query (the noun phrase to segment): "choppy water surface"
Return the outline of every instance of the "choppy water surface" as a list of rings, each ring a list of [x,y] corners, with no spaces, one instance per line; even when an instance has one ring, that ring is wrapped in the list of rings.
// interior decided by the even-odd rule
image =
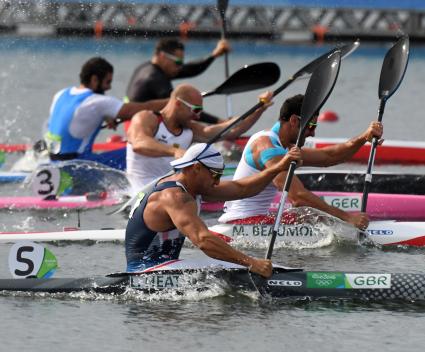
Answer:
[[[261,300],[253,295],[223,293],[218,289],[206,295],[189,294],[183,297],[143,297],[135,295],[123,298],[79,295],[56,296],[0,295],[0,334],[3,348],[12,351],[27,349],[40,350],[52,345],[66,352],[84,349],[89,351],[102,350],[129,351],[139,350],[236,351],[273,350],[334,351],[357,351],[361,349],[372,351],[423,351],[424,307],[420,305],[366,304],[334,302],[294,303]],[[30,142],[40,137],[42,125],[47,116],[51,97],[59,89],[78,82],[78,74],[81,64],[91,56],[102,55],[111,61],[115,67],[112,95],[123,96],[128,79],[136,65],[150,57],[154,42],[147,40],[35,39],[0,37],[0,51],[2,62],[0,69],[0,105],[3,123],[0,127],[0,142]],[[339,112],[341,122],[331,125],[321,125],[316,135],[326,137],[349,137],[361,132],[376,115],[378,106],[377,91],[380,69],[387,46],[363,46],[344,62],[335,89],[325,108]],[[335,243],[330,246],[298,250],[279,248],[274,257],[279,264],[318,270],[356,270],[402,272],[425,272],[424,251],[415,249],[384,250],[377,248]],[[425,52],[422,47],[412,47],[410,62],[403,85],[387,104],[384,118],[386,139],[423,140],[422,101],[421,97]],[[119,243],[47,244],[57,257],[61,266],[55,276],[70,277],[107,273],[124,269],[124,247]],[[331,47],[282,46],[251,42],[236,42],[230,60],[232,73],[244,64],[265,61],[276,61],[282,69],[281,83],[298,69]],[[0,231],[39,230],[56,230],[66,226],[77,226],[77,214],[71,212],[1,211]],[[127,221],[123,215],[106,216],[106,210],[92,210],[80,214],[81,228],[124,227]],[[219,85],[224,77],[222,60],[217,60],[205,74],[189,81],[203,90],[210,90]],[[250,132],[270,126],[276,119],[280,105],[285,97],[304,91],[307,81],[302,80],[280,95],[275,104]],[[257,92],[233,96],[233,111],[240,114],[256,102]],[[187,45],[187,57],[191,58],[208,54],[215,43],[190,41]],[[10,244],[0,244],[0,277],[9,277],[7,259]],[[208,111],[225,114],[222,97],[212,97],[204,102]],[[197,257],[201,254],[195,248],[184,248],[183,257]],[[245,246],[243,250],[258,256],[264,256],[264,250]],[[0,189],[1,195],[14,189],[11,185]],[[8,155],[4,170],[16,159]],[[421,172],[420,168],[410,166],[409,171]],[[387,165],[386,170],[403,168]],[[108,137],[106,131],[100,138]]]

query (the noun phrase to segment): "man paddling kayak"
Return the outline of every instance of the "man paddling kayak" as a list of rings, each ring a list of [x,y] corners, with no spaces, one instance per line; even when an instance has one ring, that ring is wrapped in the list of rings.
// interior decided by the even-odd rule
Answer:
[[[94,154],[92,148],[94,141],[101,128],[103,122],[107,122],[109,128],[114,128],[116,124],[115,119],[128,120],[138,111],[148,109],[159,109],[163,107],[167,100],[159,100],[142,103],[124,103],[119,99],[103,94],[112,87],[113,67],[108,61],[100,57],[94,57],[87,61],[82,67],[80,74],[80,86],[63,89],[55,94],[50,110],[50,115],[47,127],[47,132],[44,137],[50,154],[50,159],[54,161],[63,160],[79,159],[96,161],[121,170],[125,169],[125,148],[116,151]]]
[[[201,93],[194,87],[187,84],[181,84],[173,91],[167,104],[161,111],[142,111],[133,116],[131,125],[128,131],[127,156],[127,172],[133,188],[136,192],[151,181],[165,174],[171,170],[170,163],[173,159],[181,157],[193,141],[206,142],[235,121],[237,117],[218,124],[206,126],[198,121],[200,114],[203,110]],[[225,135],[226,139],[236,138],[251,127],[271,104],[271,92],[265,92],[258,97],[266,103],[238,125],[232,129]]]
[[[177,173],[160,180],[150,192],[141,196],[131,212],[127,227],[125,240],[127,264],[127,271],[132,272],[142,271],[152,266],[174,259],[178,259],[185,237],[189,238],[193,244],[213,258],[239,264],[249,267],[251,271],[267,277],[271,275],[272,267],[270,260],[253,258],[229,246],[226,242],[209,231],[207,227],[199,216],[199,206],[201,199],[221,201],[253,196],[265,187],[281,172],[288,169],[291,160],[300,161],[300,150],[294,147],[274,165],[255,175],[235,181],[219,181],[224,169],[224,164],[222,156],[212,145],[201,143],[190,147],[181,158],[170,162]]]
[[[271,167],[281,160],[290,148],[296,141],[299,132],[301,108],[304,96],[300,94],[287,99],[282,105],[278,122],[269,130],[260,131],[252,136],[245,147],[240,161],[234,175],[234,180],[256,174]],[[245,223],[274,223],[274,218],[268,215],[268,211],[270,204],[278,191],[282,191],[286,177],[286,172],[281,172],[266,189],[257,195],[248,199],[225,202],[225,212],[218,220],[222,222]],[[378,122],[372,122],[366,131],[344,143],[317,149],[303,147],[301,151],[304,166],[312,166],[321,167],[335,165],[349,160],[366,142],[370,142],[373,137],[380,139],[383,133],[383,125]],[[297,176],[293,176],[288,196],[293,206],[308,206],[319,209],[354,225],[359,228],[364,229],[368,226],[369,219],[366,213],[349,213],[327,204],[324,200],[307,190]],[[305,130],[304,138],[314,137],[317,124],[317,116],[315,116]]]
[[[139,102],[144,102],[149,100],[169,98],[173,89],[171,80],[194,77],[200,74],[206,70],[216,58],[231,50],[227,40],[220,40],[214,49],[208,57],[184,63],[184,54],[185,48],[182,42],[173,38],[163,38],[156,43],[155,51],[150,61],[144,63],[136,68],[129,82],[126,94],[126,101]],[[201,112],[200,119],[202,122],[213,123],[221,122],[219,118],[205,112]],[[129,129],[130,121],[124,124],[127,131]]]

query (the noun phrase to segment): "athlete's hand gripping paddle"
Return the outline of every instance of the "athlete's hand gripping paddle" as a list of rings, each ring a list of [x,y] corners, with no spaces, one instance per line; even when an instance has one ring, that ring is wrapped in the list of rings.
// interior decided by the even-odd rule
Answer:
[[[339,72],[341,56],[340,51],[335,51],[322,61],[313,72],[308,84],[301,109],[301,116],[300,127],[296,143],[296,147],[302,147],[305,138],[304,135],[306,127],[312,119],[318,112],[330,95],[334,87]],[[290,165],[285,182],[271,237],[269,246],[266,255],[266,259],[271,259],[272,254],[284,207],[290,187],[291,183],[297,165],[294,160]]]
[[[398,88],[404,76],[407,67],[409,55],[409,40],[408,36],[404,36],[397,41],[397,43],[386,53],[381,70],[378,95],[380,100],[380,105],[378,111],[378,121],[381,122],[382,120],[386,102],[394,93]],[[377,138],[373,138],[372,145],[369,156],[368,163],[363,192],[361,211],[365,213],[367,206],[368,195],[372,181],[372,170],[375,158],[378,142]]]
[[[345,58],[358,48],[360,44],[358,41],[341,47],[337,47],[312,61],[300,69],[285,82],[273,92],[273,98],[298,79],[309,77],[320,64],[328,59],[333,53],[338,52],[341,58]],[[231,129],[236,125],[244,120],[259,108],[263,106],[265,102],[259,102],[239,117],[228,126],[221,131],[208,142],[209,145],[216,142],[221,138]],[[149,190],[161,179],[175,173],[171,170],[170,172],[157,178],[142,188],[138,194],[142,194]],[[115,214],[123,211],[129,207],[133,206],[139,197],[135,195],[118,209],[108,214]],[[246,82],[240,85],[241,87],[246,85]],[[232,80],[231,76],[226,82]],[[225,94],[222,89],[220,94]],[[238,78],[237,82],[242,82]],[[232,76],[237,75],[237,72],[233,75]],[[245,77],[250,76],[245,74]]]

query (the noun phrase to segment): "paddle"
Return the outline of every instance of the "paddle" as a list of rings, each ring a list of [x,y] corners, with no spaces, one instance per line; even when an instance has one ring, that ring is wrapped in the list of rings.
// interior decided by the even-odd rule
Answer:
[[[221,18],[221,39],[225,39],[226,37],[227,27],[226,18],[225,14],[228,6],[228,0],[217,0],[217,8]],[[228,55],[227,51],[224,55],[225,71],[225,78],[227,79],[229,76],[229,62]],[[227,115],[228,117],[232,115],[232,112],[230,96],[226,96]]]
[[[229,77],[223,83],[213,90],[201,93],[204,98],[212,95],[227,94],[234,94],[264,88],[276,83],[280,76],[280,70],[278,65],[272,62],[263,62],[244,66]],[[122,119],[118,118],[114,121],[118,124],[123,123]],[[101,128],[106,128],[108,124],[104,123]]]
[[[300,77],[307,77],[312,74],[315,69],[325,60],[327,60],[330,55],[336,52],[340,53],[341,58],[347,57],[349,55],[355,50],[357,49],[360,43],[358,41],[341,47],[340,48],[335,48],[309,63],[298,71],[283,84],[273,92],[273,98]],[[208,142],[208,144],[212,144],[219,140],[223,135],[237,124],[244,120],[256,110],[264,105],[264,102],[259,102],[228,126],[221,131]],[[128,207],[133,205],[138,199],[137,195],[133,197],[117,210],[108,214],[115,214],[124,211]],[[171,171],[166,175],[159,177],[148,184],[140,190],[138,194],[144,193],[151,188],[161,179],[174,173]]]
[[[201,93],[204,98],[215,94],[234,94],[258,89],[266,87],[276,83],[280,76],[280,70],[277,64],[270,62],[264,62],[250,65],[246,65],[237,71],[228,78],[219,86],[216,89],[206,92]]]
[[[360,44],[359,40],[353,43],[341,47],[337,47],[333,49],[312,61],[298,71],[293,75],[285,82],[274,91],[273,90],[272,96],[274,97],[277,95],[294,82],[300,78],[306,78],[310,76],[313,72],[320,64],[324,60],[328,58],[331,54],[337,51],[341,54],[341,59],[346,57],[356,50]],[[215,142],[226,132],[232,128],[238,123],[246,118],[259,108],[265,104],[263,102],[259,102],[242,115],[230,125],[223,131],[222,131],[209,142],[211,144]]]
[[[386,53],[381,70],[378,94],[380,101],[380,105],[378,111],[378,121],[381,122],[382,120],[386,102],[395,92],[398,88],[403,78],[407,67],[409,55],[409,40],[408,36],[402,36],[393,47]],[[372,145],[369,156],[368,163],[363,192],[361,211],[365,213],[367,206],[368,195],[372,181],[372,170],[375,158],[378,142],[377,138],[373,138]]]
[[[326,101],[331,93],[338,77],[341,57],[339,51],[335,51],[322,61],[313,72],[308,84],[301,109],[301,116],[300,127],[296,143],[296,147],[301,147],[304,143],[304,136],[305,130],[308,124]],[[294,160],[290,165],[284,186],[281,198],[268,249],[266,255],[266,259],[271,259],[274,245],[278,231],[284,207],[292,180],[296,167],[296,163]]]

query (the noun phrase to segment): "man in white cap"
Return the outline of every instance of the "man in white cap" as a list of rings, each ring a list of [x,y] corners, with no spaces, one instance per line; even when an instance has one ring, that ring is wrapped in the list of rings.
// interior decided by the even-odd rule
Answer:
[[[177,173],[160,180],[151,192],[143,195],[133,209],[126,230],[125,244],[126,248],[127,272],[136,272],[173,259],[178,259],[185,237],[189,238],[193,244],[213,258],[239,264],[247,267],[253,272],[269,278],[272,271],[271,261],[251,257],[229,246],[226,242],[209,231],[207,227],[199,216],[199,209],[200,199],[220,201],[249,197],[258,193],[272,181],[275,176],[283,170],[287,170],[292,160],[300,161],[300,151],[296,148],[291,149],[280,162],[258,174],[235,181],[219,181],[223,173],[224,163],[221,155],[212,145],[201,143],[190,147],[181,158],[170,162]]]

